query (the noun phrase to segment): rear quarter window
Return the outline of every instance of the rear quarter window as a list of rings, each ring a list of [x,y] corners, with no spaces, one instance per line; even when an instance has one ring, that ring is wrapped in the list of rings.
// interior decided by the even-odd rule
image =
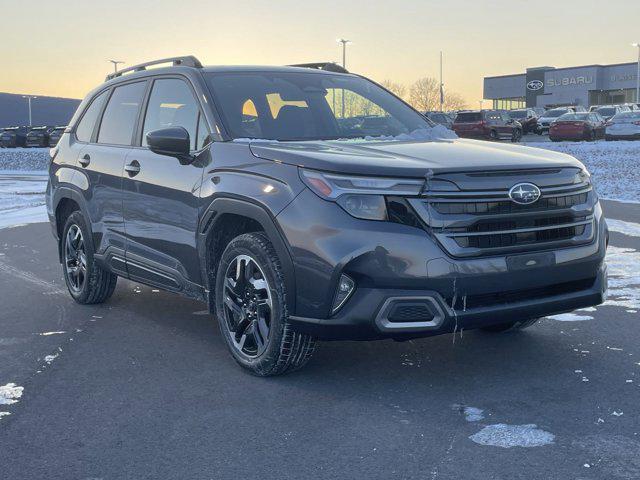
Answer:
[[[82,142],[90,142],[93,131],[99,114],[101,110],[107,95],[107,90],[96,96],[82,115],[81,119],[76,128],[76,138]]]
[[[472,112],[468,113],[461,113],[457,114],[455,121],[457,123],[461,123],[478,122],[482,120],[482,114],[479,112]]]

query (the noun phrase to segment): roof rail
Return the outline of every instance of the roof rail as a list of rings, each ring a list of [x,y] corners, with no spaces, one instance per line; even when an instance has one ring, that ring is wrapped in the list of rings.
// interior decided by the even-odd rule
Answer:
[[[166,63],[171,63],[175,66],[186,66],[196,68],[203,68],[201,63],[195,56],[191,56],[172,57],[143,63],[126,68],[114,73],[107,75],[105,81],[108,81],[118,77],[126,73],[133,72],[144,71],[150,66]]]
[[[294,64],[288,66],[294,67],[298,67],[315,69],[333,72],[340,73],[350,73],[345,68],[333,62],[325,62],[321,63],[316,63]]]

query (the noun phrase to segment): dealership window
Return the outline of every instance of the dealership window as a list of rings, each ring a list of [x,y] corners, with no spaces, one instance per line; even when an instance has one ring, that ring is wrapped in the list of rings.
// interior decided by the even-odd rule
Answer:
[[[616,90],[593,90],[589,91],[589,105],[599,105],[618,104],[636,102],[636,89],[618,89]]]
[[[493,108],[496,109],[508,110],[524,108],[526,107],[526,99],[523,97],[514,97],[516,98],[511,98],[493,99]]]

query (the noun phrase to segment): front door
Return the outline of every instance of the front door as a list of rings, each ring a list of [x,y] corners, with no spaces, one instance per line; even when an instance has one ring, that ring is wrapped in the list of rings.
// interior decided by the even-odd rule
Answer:
[[[174,77],[159,77],[154,80],[146,105],[137,144],[127,155],[123,177],[123,203],[125,226],[127,239],[126,246],[127,269],[131,278],[172,290],[181,291],[202,285],[196,242],[199,213],[199,200],[203,169],[199,161],[184,166],[174,157],[156,154],[148,149],[146,143],[146,133],[163,128],[179,126],[184,127],[190,134],[192,151],[195,155],[205,146],[209,138],[209,131],[190,85],[185,79]]]

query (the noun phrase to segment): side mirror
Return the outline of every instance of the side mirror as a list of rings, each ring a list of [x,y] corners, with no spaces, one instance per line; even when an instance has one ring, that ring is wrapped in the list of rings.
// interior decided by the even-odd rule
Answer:
[[[146,138],[149,149],[153,152],[162,155],[171,156],[177,158],[182,165],[187,165],[193,162],[194,156],[190,154],[190,136],[187,130],[182,127],[170,127],[152,131],[146,134]]]

